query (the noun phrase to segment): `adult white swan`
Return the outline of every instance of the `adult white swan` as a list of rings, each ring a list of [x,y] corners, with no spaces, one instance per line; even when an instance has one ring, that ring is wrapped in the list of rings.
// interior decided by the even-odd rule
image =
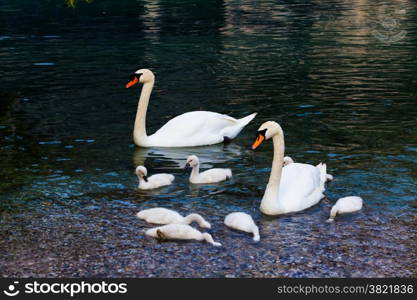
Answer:
[[[274,149],[274,154],[272,168],[269,180],[261,204],[260,208],[263,213],[269,215],[277,215],[300,211],[308,208],[318,203],[323,196],[324,184],[326,180],[326,165],[322,164],[320,168],[312,165],[299,163],[291,163],[283,168],[284,148],[284,136],[283,131],[279,124],[273,121],[269,121],[262,124],[258,130],[256,139],[251,148],[256,149],[263,141],[272,138]]]
[[[126,86],[126,89],[138,83],[143,83],[143,87],[140,95],[134,128],[134,142],[137,146],[144,147],[180,147],[209,145],[231,140],[236,137],[239,133],[256,115],[256,112],[241,119],[236,119],[227,115],[206,111],[195,111],[182,114],[170,120],[152,135],[148,136],[146,132],[146,114],[150,96],[154,85],[154,75],[149,69],[140,69],[133,74]]]

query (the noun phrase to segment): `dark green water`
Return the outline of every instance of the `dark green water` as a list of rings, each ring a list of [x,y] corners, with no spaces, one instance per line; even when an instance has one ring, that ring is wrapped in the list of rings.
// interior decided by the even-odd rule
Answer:
[[[0,269],[0,276],[133,276],[137,277],[310,276],[416,276],[417,136],[417,4],[412,0],[382,1],[124,1],[96,0],[89,4],[80,1],[75,8],[68,8],[63,1],[4,1],[0,2]],[[131,140],[139,90],[123,88],[129,75],[140,67],[154,70],[156,81],[148,112],[148,132],[153,132],[169,119],[186,111],[209,110],[241,117],[255,111],[260,113],[232,144],[186,149],[136,149]],[[274,218],[263,216],[258,209],[269,174],[272,160],[272,148],[269,142],[254,153],[250,148],[256,128],[266,120],[277,120],[284,128],[287,154],[299,162],[316,163],[324,160],[335,180],[327,185],[326,198],[314,207],[301,213]],[[157,206],[173,208],[183,213],[200,212],[212,223],[211,235],[225,246],[217,249],[205,243],[157,242],[143,235],[143,230],[150,227],[134,217],[138,210]],[[181,167],[189,154],[197,154],[204,163],[202,167],[225,166],[233,169],[234,179],[227,183],[200,187],[190,186]],[[169,172],[176,175],[175,185],[150,192],[139,192],[133,170],[137,164],[145,164],[151,172]],[[222,223],[225,214],[238,210],[250,213],[260,227],[261,242],[255,245],[248,235],[225,228]],[[340,217],[333,225],[325,223],[331,206],[339,197],[358,194],[365,200],[362,212]]]

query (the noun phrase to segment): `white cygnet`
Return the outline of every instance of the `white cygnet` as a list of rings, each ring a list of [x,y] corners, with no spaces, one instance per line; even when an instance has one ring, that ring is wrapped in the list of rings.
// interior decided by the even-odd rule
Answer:
[[[287,156],[286,155],[283,159],[283,166],[290,165],[288,164],[294,163],[294,161],[291,157]]]
[[[156,174],[149,177],[147,177],[147,169],[143,166],[138,166],[135,171],[136,175],[138,176],[139,182],[138,188],[144,190],[153,189],[168,185],[169,185],[173,182],[175,178],[174,175],[162,173],[160,174]]]
[[[193,213],[188,215],[185,217],[181,216],[178,212],[164,208],[152,208],[149,209],[142,210],[136,214],[138,218],[144,220],[149,223],[158,224],[170,224],[174,223],[179,224],[190,224],[193,222],[197,222],[199,225],[201,227],[210,229],[211,227],[210,223],[205,220],[201,215]]]
[[[221,246],[221,244],[213,240],[212,236],[208,233],[202,233],[189,225],[181,224],[170,224],[146,230],[146,235],[156,238],[163,239],[193,240],[203,241],[204,240],[211,244],[215,246]]]
[[[199,161],[198,156],[192,155],[187,158],[185,168],[189,167],[193,168],[189,179],[191,183],[197,184],[201,184],[214,183],[226,180],[232,178],[232,173],[231,169],[219,168],[215,168],[207,170],[203,172],[199,173]]]
[[[235,229],[250,233],[253,233],[253,240],[257,242],[260,240],[259,230],[252,218],[251,216],[245,213],[241,212],[234,212],[229,214],[225,217],[224,224],[229,227]]]
[[[355,212],[361,210],[363,205],[363,201],[361,197],[355,196],[347,196],[349,197],[345,197],[338,199],[334,206],[332,208],[330,214],[330,218],[325,222],[333,222],[337,214],[341,214]]]

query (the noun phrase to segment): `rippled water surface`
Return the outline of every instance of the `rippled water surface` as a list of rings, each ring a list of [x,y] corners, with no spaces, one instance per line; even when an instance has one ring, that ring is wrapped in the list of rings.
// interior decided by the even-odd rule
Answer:
[[[75,8],[66,7],[65,1],[22,1],[0,2],[0,276],[18,276],[253,277],[293,276],[298,277],[416,276],[417,140],[417,4],[412,0],[380,1],[361,0],[347,1],[122,1],[96,0],[91,3],[78,2]],[[148,132],[154,131],[171,118],[183,112],[201,109],[225,113],[239,118],[257,110],[258,115],[231,144],[179,149],[137,149],[131,140],[139,90],[123,88],[129,75],[139,68],[151,68],[157,77],[148,112]],[[277,120],[285,131],[286,153],[299,162],[316,163],[324,160],[335,180],[327,185],[326,196],[318,205],[301,213],[269,218],[259,213],[259,206],[269,174],[272,160],[272,145],[267,143],[254,153],[250,148],[256,128],[266,120]],[[182,213],[200,212],[212,223],[211,234],[224,245],[219,249],[200,242],[158,242],[144,236],[143,231],[150,226],[134,217],[138,210],[158,206],[173,208]],[[203,168],[228,166],[233,169],[234,179],[219,185],[191,186],[182,168],[189,154],[197,154],[203,162]],[[134,167],[144,163],[151,172],[170,172],[176,176],[175,184],[155,191],[138,192]],[[261,243],[255,244],[247,234],[227,229],[222,223],[225,214],[238,210],[250,213],[260,227]],[[359,194],[365,201],[363,211],[339,217],[334,224],[325,223],[331,206],[339,197]]]

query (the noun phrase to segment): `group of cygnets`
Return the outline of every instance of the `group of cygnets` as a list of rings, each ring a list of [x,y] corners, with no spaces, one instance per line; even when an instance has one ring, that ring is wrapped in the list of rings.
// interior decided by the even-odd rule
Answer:
[[[149,223],[154,224],[165,225],[159,227],[153,228],[146,231],[146,235],[162,240],[167,239],[179,239],[188,240],[190,239],[202,241],[204,240],[215,246],[221,246],[221,244],[213,240],[212,236],[208,233],[202,233],[189,225],[193,222],[197,222],[200,227],[210,229],[211,226],[201,215],[193,213],[185,217],[181,216],[178,212],[160,207],[143,210],[137,213],[137,217],[144,220]],[[200,173],[199,170],[199,159],[195,154],[188,157],[184,168],[192,168],[191,174],[188,180],[194,184],[208,184],[215,183],[227,180],[232,177],[232,173],[231,169],[225,168],[213,168]],[[226,216],[224,223],[228,227],[250,233],[253,233],[255,242],[260,241],[259,230],[251,216],[242,212],[234,212]],[[138,177],[139,183],[138,188],[145,190],[158,188],[163,186],[170,185],[175,179],[174,175],[163,173],[153,175],[147,178],[147,169],[143,166],[138,166],[135,173]]]
[[[181,216],[178,212],[161,207],[146,209],[137,213],[137,217],[149,223],[163,225],[161,226],[146,230],[145,234],[160,240],[172,239],[205,241],[215,246],[221,246],[221,243],[215,242],[209,233],[203,233],[188,225],[196,221],[201,228],[211,229],[211,224],[204,219],[201,215],[193,213],[185,217]],[[254,234],[253,240],[257,242],[260,240],[259,231],[251,216],[242,212],[234,212],[229,214],[225,217],[224,224],[231,228]]]
[[[199,158],[195,155],[190,155],[187,159],[184,169],[192,168],[191,174],[189,180],[192,184],[206,184],[215,183],[230,179],[232,177],[232,173],[231,169],[223,168],[216,168],[210,169],[200,173],[199,170]],[[138,188],[144,190],[153,189],[168,185],[170,185],[175,179],[174,175],[163,173],[153,175],[147,178],[147,169],[143,166],[138,166],[135,172],[138,177],[139,181]]]
[[[139,99],[133,133],[134,143],[140,147],[191,147],[209,145],[230,141],[236,137],[244,127],[256,117],[256,112],[239,119],[227,115],[209,111],[192,111],[181,114],[171,119],[152,135],[147,135],[146,124],[146,117],[148,105],[155,81],[154,73],[148,69],[139,69],[130,76],[126,89],[143,83]],[[324,197],[325,183],[333,179],[333,175],[327,174],[327,164],[321,163],[316,166],[304,163],[295,163],[290,157],[284,157],[285,150],[284,133],[280,125],[273,121],[266,121],[258,128],[252,150],[257,149],[264,141],[272,140],[274,152],[270,176],[260,206],[260,210],[263,214],[273,216],[297,212],[307,209],[318,203]],[[154,208],[139,212],[138,217],[151,223],[163,225],[146,231],[146,234],[160,239],[188,239],[205,240],[214,245],[219,246],[208,233],[202,233],[188,225],[194,221],[198,222],[202,228],[210,228],[210,224],[197,214],[192,214],[184,218],[176,212],[161,208]],[[190,182],[194,184],[207,184],[223,181],[232,177],[231,169],[212,169],[199,173],[199,159],[194,155],[190,155],[187,160],[186,167],[192,167]],[[139,189],[153,189],[172,184],[174,176],[170,174],[156,174],[148,177],[147,170],[144,166],[138,166],[135,171],[139,179]],[[258,229],[250,215],[240,212],[235,212],[226,216],[224,223],[231,228],[253,233],[256,241],[260,239]],[[362,198],[354,196],[340,198],[332,208],[328,222],[333,221],[336,214],[352,212],[362,209]]]
[[[152,224],[163,225],[158,227],[152,228],[145,231],[146,235],[162,240],[172,239],[183,240],[192,240],[205,241],[215,246],[221,246],[221,243],[214,241],[212,236],[208,233],[203,233],[189,225],[195,221],[201,228],[210,229],[212,225],[204,219],[201,215],[194,213],[188,215],[184,217],[176,211],[160,207],[142,210],[136,214],[138,218]],[[231,169],[221,168],[213,168],[200,173],[199,170],[199,160],[197,156],[192,155],[188,157],[184,168],[192,168],[191,174],[189,178],[190,182],[196,184],[207,184],[219,182],[227,180],[232,177],[232,173]],[[250,215],[243,212],[232,212],[225,217],[224,223],[227,227],[253,234],[253,240],[256,242],[260,241],[259,229]],[[175,179],[174,175],[163,173],[157,174],[147,177],[147,169],[143,166],[138,166],[135,172],[138,178],[139,182],[138,188],[144,190],[154,189],[171,184]],[[331,209],[329,219],[325,222],[333,222],[336,215],[339,214],[359,211],[362,207],[362,198],[355,196],[340,198]],[[286,166],[295,162],[291,157],[287,156],[283,160],[283,165]],[[326,180],[333,180],[333,176],[326,173]]]

